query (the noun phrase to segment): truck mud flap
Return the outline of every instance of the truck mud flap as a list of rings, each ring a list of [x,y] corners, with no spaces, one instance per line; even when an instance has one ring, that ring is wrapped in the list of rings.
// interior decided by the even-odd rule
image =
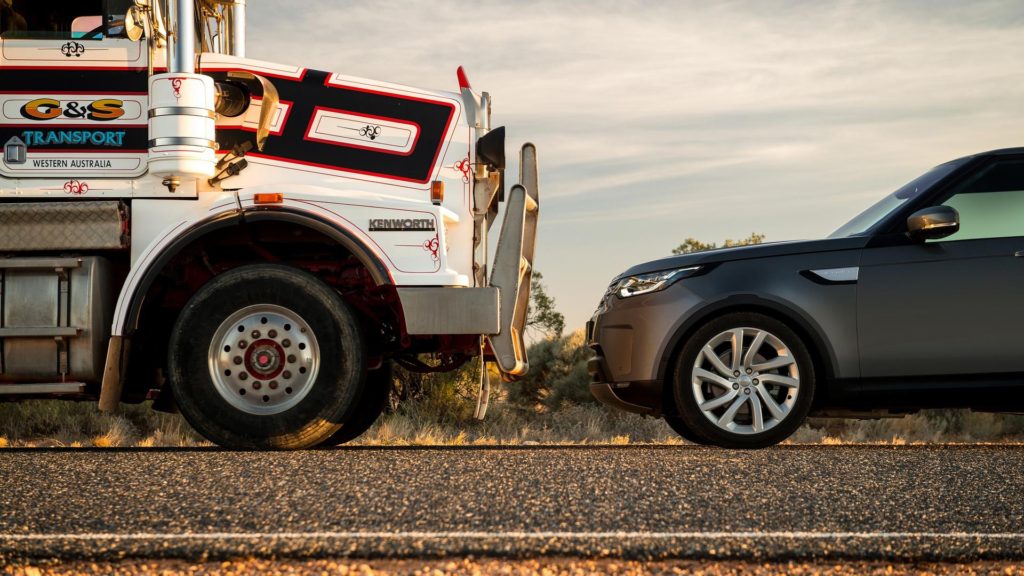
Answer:
[[[539,211],[539,178],[536,149],[533,144],[526,143],[520,151],[520,183],[511,188],[506,201],[506,210],[493,264],[490,285],[500,289],[500,333],[487,337],[499,368],[504,377],[512,379],[525,374],[529,367],[524,337],[530,293]]]

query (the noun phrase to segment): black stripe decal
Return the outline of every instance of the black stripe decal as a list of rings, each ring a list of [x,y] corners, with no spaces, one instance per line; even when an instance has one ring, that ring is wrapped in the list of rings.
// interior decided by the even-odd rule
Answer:
[[[48,70],[19,69],[13,70],[0,67],[0,91],[29,91],[43,93],[50,91],[59,92],[101,92],[105,93],[132,92],[146,93],[148,89],[147,75],[145,69],[137,70],[78,70],[70,69]]]
[[[428,181],[455,112],[455,104],[427,101],[401,95],[377,93],[325,85],[329,73],[309,70],[302,81],[269,78],[278,90],[281,100],[292,102],[293,106],[282,134],[269,137],[261,154],[285,161],[292,161],[369,175],[421,183]],[[419,138],[409,155],[398,155],[381,150],[363,149],[306,139],[306,132],[316,107],[321,107],[348,111],[358,114],[377,116],[418,124],[420,131]],[[217,129],[217,139],[222,149],[228,149],[247,140],[255,146],[254,132],[237,129]],[[209,74],[220,80],[226,78],[226,73],[216,72]]]
[[[454,119],[455,105],[403,96],[326,85],[327,72],[309,70],[302,80],[271,78],[282,99],[294,103],[281,136],[271,136],[260,154],[284,161],[308,164],[362,174],[419,183],[428,183],[436,161],[440,157],[446,134]],[[317,106],[415,123],[420,131],[415,145],[408,155],[399,155],[380,150],[356,148],[305,139],[310,120]],[[146,70],[0,69],[0,91],[29,91],[40,94],[77,92],[102,93],[145,92],[147,88]],[[100,132],[111,131],[124,132],[121,146],[109,148],[86,144],[30,146],[30,150],[42,152],[48,149],[98,151],[106,149],[141,150],[146,149],[147,131],[145,127],[88,126],[62,127],[58,129]],[[249,140],[255,146],[255,134],[249,131],[228,128],[217,130],[217,139],[222,149],[230,149],[235,145]],[[56,130],[40,123],[40,127],[0,127],[0,144],[14,135],[21,137],[26,130]],[[219,80],[226,79],[226,72],[212,72],[211,76]]]

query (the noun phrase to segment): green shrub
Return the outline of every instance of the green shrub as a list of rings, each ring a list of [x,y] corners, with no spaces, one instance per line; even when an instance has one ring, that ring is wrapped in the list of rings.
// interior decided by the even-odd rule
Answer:
[[[593,354],[586,345],[583,330],[578,330],[567,336],[548,339],[539,342],[530,347],[528,353],[530,364],[530,372],[522,379],[508,385],[508,398],[511,403],[526,407],[550,411],[557,411],[568,405],[591,404],[595,402],[589,390],[590,378],[586,370],[586,361]]]

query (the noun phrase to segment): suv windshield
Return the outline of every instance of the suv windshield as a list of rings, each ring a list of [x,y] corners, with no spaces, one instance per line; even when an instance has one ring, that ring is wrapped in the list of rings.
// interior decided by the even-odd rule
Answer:
[[[828,238],[838,238],[861,235],[869,231],[887,216],[911,199],[915,198],[967,162],[971,158],[963,158],[936,166],[884,198],[861,213],[828,236]]]

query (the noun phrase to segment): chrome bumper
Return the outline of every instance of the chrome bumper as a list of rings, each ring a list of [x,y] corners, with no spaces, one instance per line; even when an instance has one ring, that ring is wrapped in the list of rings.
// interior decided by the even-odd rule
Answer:
[[[407,333],[412,335],[479,334],[486,336],[500,371],[507,380],[526,374],[529,367],[524,336],[529,302],[539,209],[537,156],[535,146],[526,143],[521,149],[520,180],[507,194],[504,221],[500,233],[488,287],[477,288],[431,287],[398,287],[398,295],[402,305]]]

